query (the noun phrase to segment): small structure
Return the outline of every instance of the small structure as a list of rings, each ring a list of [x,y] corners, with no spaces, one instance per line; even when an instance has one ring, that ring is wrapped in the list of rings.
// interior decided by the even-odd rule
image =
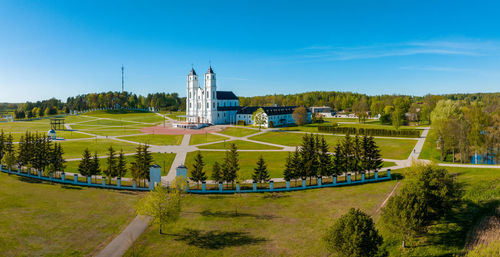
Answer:
[[[187,170],[188,170],[186,166],[185,165],[181,165],[176,168],[176,176],[183,176],[186,180],[187,178]]]
[[[314,107],[310,107],[312,113],[315,114],[317,113],[324,117],[331,118],[333,113],[330,107],[326,106],[319,106]]]
[[[65,119],[63,118],[51,118],[50,122],[51,128],[51,129],[56,130],[64,130],[65,128]]]
[[[48,138],[52,140],[56,140],[56,131],[54,129],[50,129],[47,133]]]
[[[159,165],[155,164],[154,164],[149,167],[150,172],[150,179],[149,186],[150,190],[152,190],[154,189],[156,185],[160,185],[161,183],[161,168]]]

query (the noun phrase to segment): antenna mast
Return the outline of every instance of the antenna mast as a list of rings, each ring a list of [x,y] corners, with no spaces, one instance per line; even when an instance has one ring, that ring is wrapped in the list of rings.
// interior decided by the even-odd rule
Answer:
[[[122,78],[121,76],[122,80],[121,82],[122,86],[122,92],[124,92],[124,67],[122,64],[121,71]]]

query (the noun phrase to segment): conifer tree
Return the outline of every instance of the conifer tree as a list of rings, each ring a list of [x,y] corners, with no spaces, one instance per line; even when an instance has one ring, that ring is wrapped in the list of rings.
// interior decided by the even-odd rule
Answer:
[[[142,175],[141,177],[146,181],[150,180],[149,167],[153,164],[153,160],[154,161],[151,153],[149,150],[150,146],[147,144],[146,143],[143,147],[143,153],[142,151],[143,156],[142,161],[143,159],[142,168]]]
[[[338,143],[335,148],[335,154],[333,158],[333,174],[331,175],[339,175],[345,172],[345,163],[346,159],[344,154],[342,150],[342,146],[341,143]]]
[[[328,144],[325,139],[322,135],[318,146],[318,152],[319,170],[319,174],[322,176],[332,176],[334,172],[333,166],[332,163],[332,158],[330,154],[327,152],[329,152],[329,148]]]
[[[294,169],[292,160],[292,156],[289,152],[286,160],[285,167],[283,174],[284,178],[286,181],[290,181],[293,179],[294,179],[295,174],[294,173]]]
[[[49,165],[50,166],[52,165],[51,169],[53,169],[49,172],[53,173],[52,172],[56,173],[60,171],[64,171],[65,167],[65,162],[66,162],[63,157],[64,152],[60,143],[55,143],[50,154],[51,159]]]
[[[91,177],[94,176],[101,174],[100,164],[99,159],[97,153],[98,152],[95,152],[93,157],[91,161],[90,168],[90,175]]]
[[[92,160],[91,159],[91,155],[88,149],[89,148],[86,148],[83,153],[83,155],[78,167],[78,170],[80,174],[87,177],[91,175],[91,164]]]
[[[371,137],[368,137],[369,152],[370,164],[369,169],[372,170],[376,171],[382,167],[383,165],[383,160],[380,153],[380,150],[375,141],[372,135]]]
[[[223,182],[223,174],[221,173],[221,169],[219,164],[216,160],[212,168],[212,181],[213,179],[216,183],[221,182]]]
[[[207,177],[204,171],[203,171],[205,163],[204,164],[203,157],[200,151],[197,151],[197,153],[194,160],[193,169],[191,173],[191,180],[197,182],[197,183],[199,187],[199,182],[205,181],[207,178]]]
[[[354,167],[353,166],[354,160],[353,162],[354,156],[354,149],[352,139],[350,135],[346,133],[346,135],[342,141],[341,145],[342,155],[341,161],[342,167],[343,172],[349,172],[353,171]]]
[[[252,177],[255,182],[261,183],[269,181],[270,177],[270,176],[267,169],[267,165],[264,160],[261,154],[257,162],[257,166],[254,170]]]
[[[292,171],[293,177],[294,181],[295,179],[295,185],[296,183],[298,178],[305,178],[305,175],[303,171],[304,170],[304,166],[301,157],[300,152],[296,146],[296,149],[292,157],[291,164],[292,162],[292,167],[293,173]]]
[[[118,159],[116,167],[116,172],[115,176],[121,178],[121,177],[125,176],[126,172],[126,162],[124,154],[122,149],[121,148],[119,155],[118,154]]]
[[[104,174],[107,176],[109,181],[111,181],[112,178],[116,176],[116,157],[115,155],[116,153],[112,146],[111,145],[108,149],[108,157],[106,158],[107,164],[107,169],[103,170]]]
[[[3,129],[2,129],[0,133],[0,159],[2,159],[4,154],[5,141],[5,137]]]
[[[355,178],[357,178],[357,176],[362,170],[361,162],[362,160],[362,142],[359,137],[358,134],[356,134],[353,143],[353,150],[352,167],[352,171],[356,172],[355,173]]]
[[[226,156],[224,160],[224,164],[222,168],[223,176],[224,181],[229,184],[230,182],[233,183],[237,177],[237,173],[239,169],[239,164],[237,148],[234,142],[231,146],[230,150],[226,151]]]
[[[135,181],[140,183],[142,172],[143,154],[143,149],[142,145],[138,145],[136,149],[136,153],[134,156],[134,160],[131,164],[131,173],[132,177]]]

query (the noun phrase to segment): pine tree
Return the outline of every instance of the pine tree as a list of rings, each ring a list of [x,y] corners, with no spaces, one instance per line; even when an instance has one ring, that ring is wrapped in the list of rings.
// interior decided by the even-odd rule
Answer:
[[[285,168],[283,172],[283,176],[286,181],[290,181],[290,180],[294,179],[295,174],[294,173],[294,169],[292,160],[292,156],[289,152],[286,160],[285,167]]]
[[[325,139],[322,135],[321,138],[319,142],[318,151],[319,151],[318,155],[319,167],[319,174],[322,176],[329,176],[333,175],[334,171],[333,168],[331,155],[329,153],[329,148],[328,144]]]
[[[349,172],[353,171],[354,167],[353,166],[354,160],[353,162],[354,156],[354,149],[352,139],[349,134],[346,134],[346,135],[342,141],[341,146],[342,157],[341,161],[342,167],[343,172]]]
[[[222,168],[223,176],[224,181],[225,181],[229,184],[230,182],[233,183],[237,177],[237,173],[239,169],[239,164],[237,148],[234,142],[231,146],[230,150],[226,151],[226,156],[224,160],[224,164]]]
[[[208,178],[203,170],[204,166],[203,156],[202,156],[200,151],[197,151],[197,153],[194,160],[193,169],[191,173],[191,180],[197,182],[197,183],[199,187],[199,182],[205,181]]]
[[[83,153],[82,159],[81,160],[79,164],[78,170],[80,174],[87,177],[91,175],[91,164],[92,160],[91,159],[91,155],[88,149],[89,148],[86,148]]]
[[[362,170],[361,162],[362,158],[362,143],[358,135],[356,133],[353,144],[353,150],[352,167],[352,171],[356,172],[355,173],[355,179],[357,178],[358,172],[359,174]]]
[[[49,170],[49,173],[56,173],[60,171],[64,171],[65,167],[65,162],[66,162],[63,157],[64,152],[63,151],[61,144],[55,143],[53,147],[50,149],[52,149],[50,155],[50,161],[48,166],[51,166]]]
[[[338,143],[335,148],[335,154],[333,158],[333,174],[331,175],[340,175],[345,172],[345,163],[346,159],[344,154],[342,150],[342,145],[339,143]]]
[[[146,181],[148,181],[150,178],[149,167],[152,165],[154,160],[150,151],[149,150],[150,146],[147,144],[146,143],[143,147],[143,153],[142,151],[143,156],[142,161],[143,161],[141,166],[142,168],[142,173],[141,177]]]
[[[301,158],[300,152],[296,146],[296,149],[293,155],[291,160],[292,166],[292,171],[293,169],[292,175],[293,173],[293,178],[295,181],[295,185],[296,183],[298,178],[305,178],[305,175],[303,171],[304,169],[304,165]]]
[[[142,173],[143,153],[143,149],[142,145],[138,145],[136,149],[136,153],[134,156],[134,160],[131,164],[131,174],[133,178],[136,182],[140,182],[141,177]]]
[[[261,183],[269,181],[270,177],[270,176],[267,169],[267,165],[264,160],[261,154],[257,162],[257,166],[254,170],[252,177],[255,182]]]
[[[0,161],[3,158],[5,145],[5,137],[3,129],[2,129],[0,133]]]
[[[219,164],[216,160],[212,168],[212,181],[213,179],[216,183],[221,182],[223,182],[223,174],[221,173],[221,169]]]
[[[312,177],[318,176],[318,170],[319,166],[318,155],[317,147],[319,139],[312,134],[305,134],[303,137],[303,141],[300,150],[303,167],[301,174],[304,177],[309,177],[311,182]]]
[[[370,151],[369,152],[370,163],[369,168],[371,170],[377,171],[378,170],[383,166],[383,160],[380,153],[380,150],[375,141],[372,135],[368,139],[368,143]]]
[[[90,175],[91,177],[94,176],[101,174],[100,164],[99,159],[97,153],[98,152],[95,152],[93,157],[91,161],[90,170]]]
[[[106,169],[103,171],[106,176],[107,176],[109,181],[111,181],[112,178],[116,176],[116,160],[115,151],[111,145],[108,149],[107,165],[107,169]]]
[[[124,154],[122,149],[121,148],[119,155],[118,154],[118,159],[116,167],[116,172],[115,176],[119,178],[125,176],[126,172],[126,162]]]

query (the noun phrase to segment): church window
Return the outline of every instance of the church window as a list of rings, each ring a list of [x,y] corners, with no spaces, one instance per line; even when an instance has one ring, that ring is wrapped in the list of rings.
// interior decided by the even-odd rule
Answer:
[[[206,106],[207,110],[209,107],[209,103],[207,103]]]
[[[215,108],[215,101],[213,104],[213,108]]]

